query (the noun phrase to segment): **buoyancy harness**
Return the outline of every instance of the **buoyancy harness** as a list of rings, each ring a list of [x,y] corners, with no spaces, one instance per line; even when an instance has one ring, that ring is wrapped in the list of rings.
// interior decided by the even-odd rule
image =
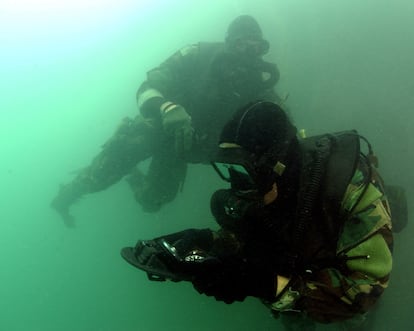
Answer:
[[[315,264],[319,265],[322,260],[331,263],[336,256],[336,245],[346,218],[341,207],[342,200],[348,185],[357,168],[360,157],[360,137],[355,130],[327,134],[301,139],[300,146],[302,158],[302,167],[296,216],[292,232],[292,239],[287,258],[287,271],[293,273],[299,273],[312,268]],[[307,233],[316,227],[321,237],[317,247],[312,250],[305,249],[308,243]],[[371,148],[368,154],[372,154]],[[306,256],[302,257],[305,251]]]

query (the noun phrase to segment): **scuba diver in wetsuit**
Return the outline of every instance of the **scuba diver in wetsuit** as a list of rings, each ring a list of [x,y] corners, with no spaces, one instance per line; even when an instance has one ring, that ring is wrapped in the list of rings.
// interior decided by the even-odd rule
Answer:
[[[214,192],[211,201],[212,212],[221,227],[219,231],[192,229],[161,237],[151,241],[139,241],[135,248],[123,248],[122,255],[127,261],[159,279],[190,280],[199,292],[228,303],[244,300],[247,296],[258,297],[277,316],[281,316],[288,328],[293,324],[300,323],[301,329],[314,330],[314,322],[329,323],[360,320],[376,303],[387,286],[392,266],[392,229],[389,204],[384,193],[384,184],[375,166],[375,157],[369,144],[367,154],[362,153],[360,145],[361,138],[355,130],[298,139],[295,128],[279,105],[270,102],[260,101],[241,108],[225,126],[221,134],[219,147],[212,163],[219,176],[231,184],[231,189]]]
[[[146,212],[156,212],[164,205],[174,199],[182,187],[185,178],[188,163],[201,163],[208,164],[223,126],[231,117],[236,110],[248,102],[258,99],[281,102],[275,90],[280,74],[276,65],[263,59],[270,47],[257,21],[249,15],[241,15],[232,21],[228,28],[224,42],[202,42],[184,47],[176,52],[161,64],[147,73],[147,77],[137,91],[137,105],[141,113],[133,119],[125,118],[114,134],[104,145],[100,153],[70,182],[62,186],[52,202],[52,206],[62,217],[66,224],[72,225],[74,220],[70,211],[73,204],[85,195],[105,190],[125,177],[133,192],[136,200]],[[151,158],[148,170],[144,175],[139,167],[141,162]]]

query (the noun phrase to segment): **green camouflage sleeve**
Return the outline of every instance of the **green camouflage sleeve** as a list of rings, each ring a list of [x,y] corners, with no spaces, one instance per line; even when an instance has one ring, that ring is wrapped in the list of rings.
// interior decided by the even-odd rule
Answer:
[[[387,202],[377,181],[373,180],[365,190],[362,172],[358,169],[348,187],[343,203],[343,208],[351,212],[338,244],[338,257],[344,257],[343,267],[325,268],[296,279],[291,279],[289,283],[271,308],[276,311],[296,310],[305,312],[316,321],[325,322],[335,322],[349,318],[358,313],[366,312],[378,299],[388,284],[389,274],[392,268],[392,258],[391,254],[392,238],[390,215]],[[358,198],[363,193],[362,198]]]

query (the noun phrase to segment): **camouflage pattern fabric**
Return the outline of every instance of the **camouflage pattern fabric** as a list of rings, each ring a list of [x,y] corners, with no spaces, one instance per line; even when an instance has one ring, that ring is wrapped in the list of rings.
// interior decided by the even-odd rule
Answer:
[[[352,211],[346,221],[338,243],[337,255],[343,257],[345,264],[342,268],[330,266],[301,277],[294,277],[275,303],[270,306],[275,313],[294,311],[300,314],[304,314],[313,320],[324,323],[342,321],[365,313],[374,305],[388,284],[392,263],[391,249],[392,245],[391,218],[387,201],[378,182],[372,180],[368,188],[364,191],[364,182],[362,172],[357,170],[348,187],[343,202],[344,211]]]

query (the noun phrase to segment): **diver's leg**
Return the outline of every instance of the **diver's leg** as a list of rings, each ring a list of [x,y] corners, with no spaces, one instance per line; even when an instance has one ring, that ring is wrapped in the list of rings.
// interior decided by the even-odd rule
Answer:
[[[156,212],[165,204],[172,201],[176,196],[185,179],[187,165],[185,161],[177,156],[171,142],[166,142],[158,147],[152,158],[147,175],[145,176],[137,170],[133,171],[127,179],[134,193],[136,199],[141,205],[144,211],[149,212]]]
[[[375,326],[375,310],[374,310],[367,313],[354,315],[354,317],[339,324],[343,327],[341,329],[337,328],[340,330],[347,331],[372,331],[376,329]]]
[[[69,183],[61,187],[57,195],[53,200],[51,206],[58,211],[68,225],[73,221],[68,210],[72,204],[85,194],[97,192],[105,189],[114,184],[131,171],[132,168],[139,162],[151,156],[157,136],[157,131],[152,122],[145,120],[139,116],[135,119],[125,118],[114,134],[103,146],[101,152],[95,157],[90,165],[84,169]]]
[[[293,312],[282,312],[284,313],[280,313],[280,320],[284,327],[284,331],[315,331],[316,329],[316,324],[304,314],[303,313]]]

